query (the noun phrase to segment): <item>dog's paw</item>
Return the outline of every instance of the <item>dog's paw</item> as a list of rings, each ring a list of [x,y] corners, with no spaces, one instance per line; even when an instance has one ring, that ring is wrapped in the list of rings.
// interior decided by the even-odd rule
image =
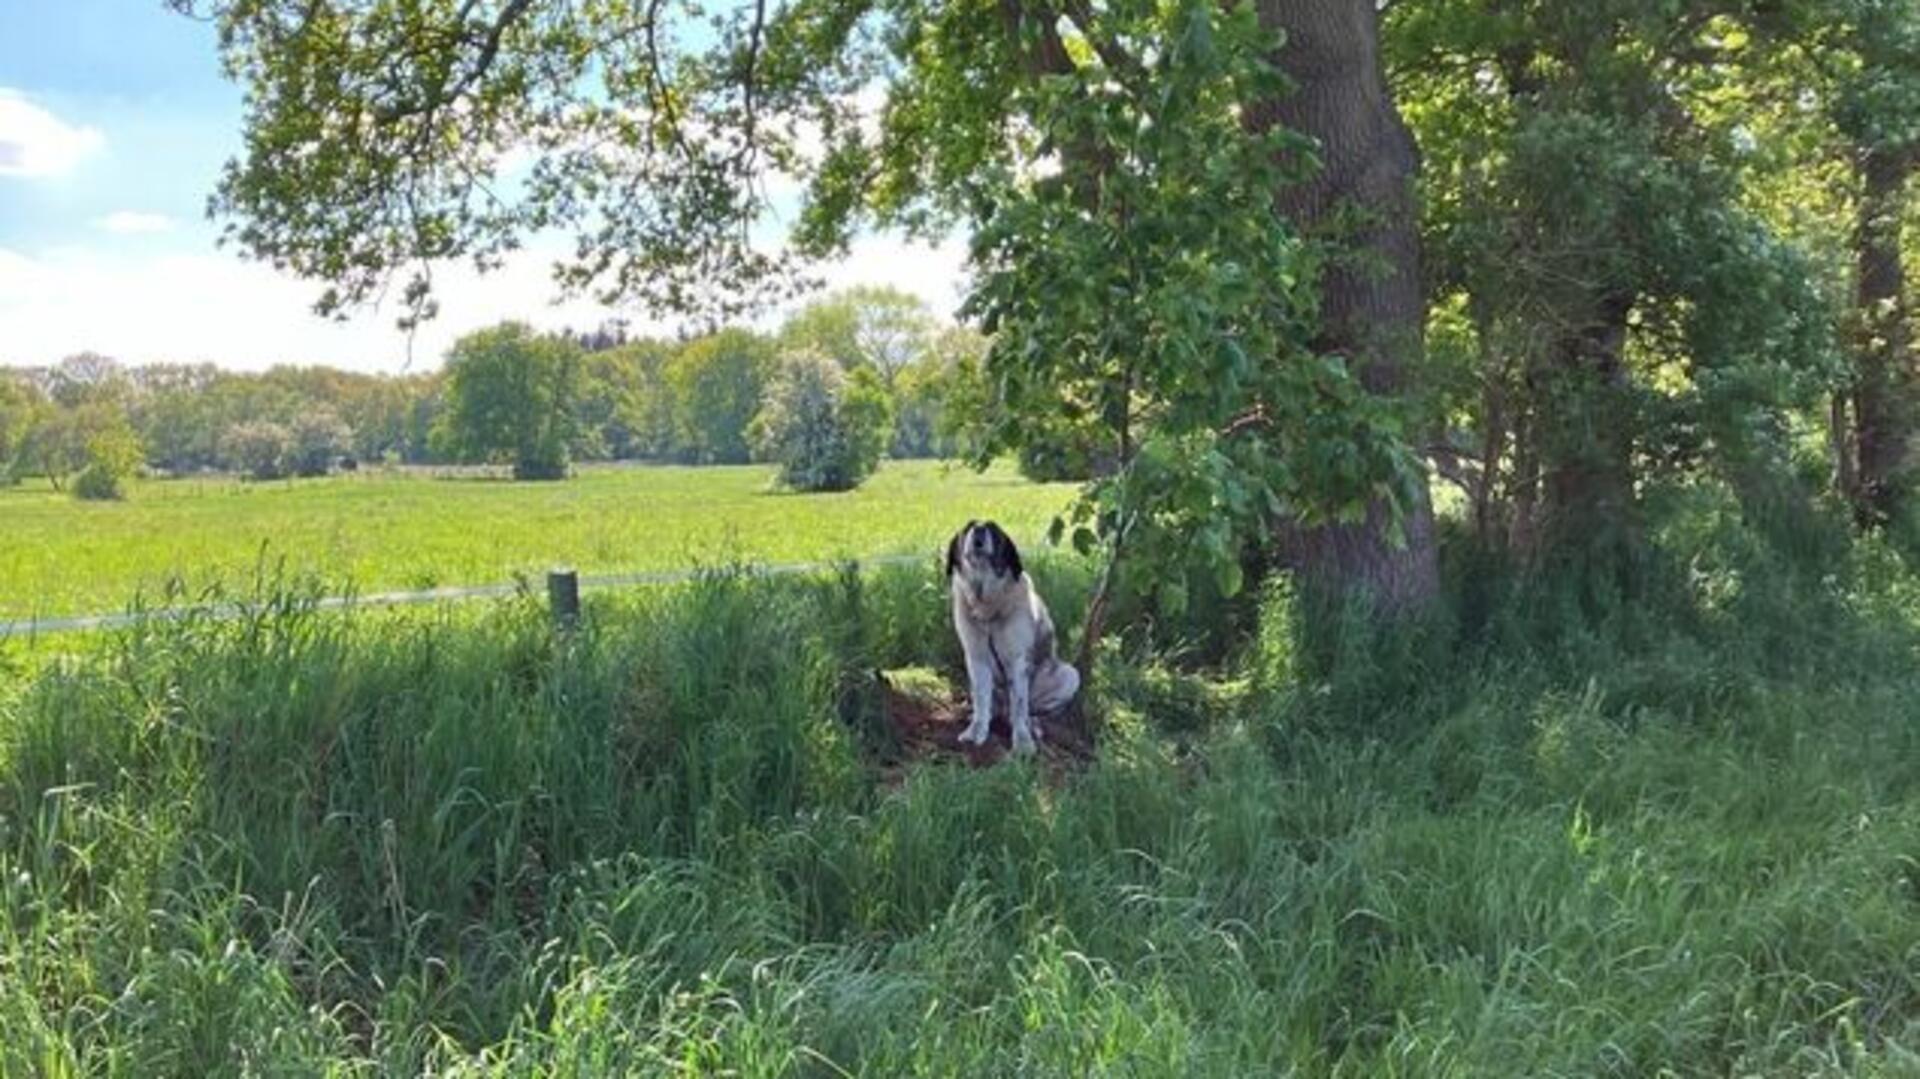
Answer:
[[[959,741],[966,744],[977,745],[984,743],[987,739],[989,734],[989,724],[974,723],[969,725],[959,736]]]
[[[1037,747],[1034,735],[1024,728],[1014,730],[1012,741],[1012,752],[1023,755],[1033,753]]]

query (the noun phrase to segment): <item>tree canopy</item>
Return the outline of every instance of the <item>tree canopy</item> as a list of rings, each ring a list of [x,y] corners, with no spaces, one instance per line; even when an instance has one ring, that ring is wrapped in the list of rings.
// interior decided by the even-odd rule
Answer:
[[[517,479],[560,479],[568,472],[574,435],[574,409],[581,363],[579,348],[566,339],[536,334],[522,323],[507,323],[463,337],[451,350],[447,364],[447,409],[440,422],[439,433],[450,451],[469,461],[510,461]]]

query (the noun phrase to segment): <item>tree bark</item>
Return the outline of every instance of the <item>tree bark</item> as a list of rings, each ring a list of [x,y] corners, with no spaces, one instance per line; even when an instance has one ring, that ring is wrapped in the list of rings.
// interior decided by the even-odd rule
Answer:
[[[1590,322],[1571,331],[1553,352],[1556,369],[1548,374],[1560,420],[1545,435],[1550,439],[1546,483],[1549,544],[1571,550],[1632,542],[1637,532],[1634,509],[1629,378],[1624,356],[1633,297],[1618,292],[1603,298]]]
[[[1904,268],[1899,241],[1904,185],[1911,163],[1905,156],[1864,149],[1858,156],[1862,185],[1855,238],[1858,273],[1856,298],[1864,335],[1857,354],[1853,400],[1856,512],[1864,523],[1883,523],[1891,519],[1899,502],[1914,420],[1910,329],[1903,306]]]
[[[1347,357],[1371,392],[1389,397],[1404,392],[1407,370],[1422,352],[1425,310],[1413,185],[1419,162],[1415,142],[1390,97],[1379,54],[1379,17],[1374,0],[1259,0],[1262,24],[1285,34],[1276,60],[1296,88],[1250,118],[1255,124],[1278,123],[1319,143],[1320,168],[1309,178],[1279,192],[1279,206],[1304,233],[1337,239],[1345,250],[1325,267],[1320,285],[1322,330],[1318,348]],[[1388,610],[1407,611],[1426,605],[1438,592],[1436,540],[1427,480],[1423,474],[1409,483],[1399,535],[1385,499],[1374,501],[1361,524],[1281,529],[1288,560],[1314,583],[1343,596],[1366,593]],[[1335,225],[1352,219],[1351,232],[1329,237]]]
[[[1837,389],[1832,393],[1829,405],[1829,439],[1834,464],[1833,481],[1834,489],[1851,505],[1859,505],[1859,490],[1856,469],[1857,460],[1849,397],[1844,391]]]

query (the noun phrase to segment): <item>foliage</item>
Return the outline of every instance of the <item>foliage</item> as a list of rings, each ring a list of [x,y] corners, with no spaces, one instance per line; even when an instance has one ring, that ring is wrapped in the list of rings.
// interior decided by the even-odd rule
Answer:
[[[1630,3],[1571,15],[1552,4],[1519,4],[1501,18],[1464,17],[1458,4],[1437,0],[1395,5],[1392,62],[1405,81],[1410,118],[1427,159],[1427,252],[1437,285],[1432,327],[1439,357],[1429,427],[1443,471],[1466,490],[1482,540],[1500,539],[1532,555],[1628,549],[1643,541],[1635,489],[1663,475],[1716,471],[1759,500],[1781,496],[1795,412],[1814,405],[1840,374],[1830,307],[1805,257],[1741,204],[1740,174],[1752,164],[1752,112],[1725,91],[1726,73],[1752,61],[1743,36],[1729,20],[1743,5],[1695,4],[1678,21],[1663,3]]]
[[[781,329],[782,344],[791,349],[815,349],[850,371],[865,367],[876,373],[890,394],[895,392],[900,375],[926,354],[935,326],[920,298],[889,286],[855,286],[815,300],[791,317]]]
[[[22,452],[27,443],[29,432],[37,425],[39,412],[45,407],[36,389],[27,382],[8,373],[0,372],[0,485],[16,482],[22,463]]]
[[[1298,141],[1281,129],[1247,132],[1242,108],[1280,92],[1278,73],[1267,60],[1274,43],[1249,7],[1141,4],[1109,7],[1107,32],[1150,49],[1158,56],[1154,81],[1114,84],[1106,71],[1092,66],[1014,92],[1013,105],[1060,144],[1058,174],[1028,177],[1015,170],[990,170],[974,183],[996,209],[973,236],[973,259],[984,270],[968,306],[994,338],[985,366],[1000,399],[983,453],[1065,443],[1090,426],[1099,433],[1095,449],[1060,466],[1102,472],[1103,457],[1115,464],[1073,515],[1080,550],[1097,540],[1131,544],[1128,571],[1174,611],[1185,605],[1187,567],[1212,574],[1230,596],[1238,589],[1243,545],[1284,510],[1310,521],[1352,517],[1409,465],[1391,417],[1379,412],[1340,358],[1313,352],[1315,251],[1286,224],[1274,201]]]
[[[289,467],[295,475],[306,477],[327,475],[339,459],[350,451],[353,443],[353,432],[338,415],[327,409],[317,409],[304,413],[293,421],[289,432],[291,445]]]
[[[539,335],[524,324],[510,322],[463,336],[450,350],[446,364],[446,410],[437,429],[445,447],[460,460],[512,463],[514,478],[521,480],[558,480],[568,475],[574,431],[574,412],[582,361],[579,346],[561,337]]]
[[[691,464],[739,464],[750,459],[748,428],[760,407],[761,397],[776,354],[770,341],[743,329],[728,329],[685,344],[665,369],[665,380],[673,396],[677,457]]]
[[[663,342],[634,341],[587,353],[583,359],[580,389],[575,406],[575,457],[590,460],[665,456],[672,445],[672,424],[669,399],[662,388],[662,371],[672,352]]]
[[[800,350],[783,353],[768,385],[763,406],[753,422],[751,434],[758,457],[780,464],[779,482],[801,491],[845,491],[857,487],[875,470],[887,439],[891,421],[887,392],[872,368],[857,368],[849,375],[836,360],[814,350]]]
[[[972,347],[975,336],[961,326],[941,329],[920,298],[889,286],[858,286],[838,291],[806,305],[786,322],[779,335],[785,347],[817,350],[850,371],[867,370],[876,375],[890,401],[895,420],[886,451],[895,459],[951,456],[951,441],[940,437],[942,405],[956,352]]]
[[[221,453],[228,466],[255,480],[270,480],[284,477],[289,473],[294,450],[293,436],[285,426],[271,421],[245,421],[229,429],[222,440]]]
[[[83,467],[74,480],[73,489],[75,497],[89,501],[119,500],[125,498],[127,485],[142,464],[142,452],[137,436],[120,412],[105,407],[99,421],[91,425],[85,435]]]
[[[116,469],[127,448],[123,436],[127,424],[117,405],[107,398],[88,400],[70,407],[56,407],[30,403],[21,413],[28,423],[17,450],[17,469],[43,476],[56,491],[61,490],[67,477],[95,463],[94,450],[99,449]],[[138,464],[137,443],[133,444],[134,459],[119,475],[127,475]]]
[[[127,395],[129,386],[125,370],[117,360],[90,350],[65,357],[45,373],[45,394],[59,407],[75,410],[91,405],[104,406],[118,403]]]

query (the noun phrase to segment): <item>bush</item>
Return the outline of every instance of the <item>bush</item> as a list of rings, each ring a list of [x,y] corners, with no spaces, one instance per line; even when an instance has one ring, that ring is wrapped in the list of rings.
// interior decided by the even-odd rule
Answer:
[[[291,448],[289,466],[296,475],[308,477],[323,476],[330,472],[335,461],[350,452],[353,438],[352,429],[331,409],[319,408],[304,414],[294,421],[290,433]]]
[[[73,493],[77,499],[92,501],[110,501],[124,499],[125,493],[122,478],[98,464],[90,464],[80,472],[73,482]]]
[[[872,372],[863,369],[847,375],[834,361],[810,349],[785,355],[768,387],[765,404],[752,425],[753,443],[760,457],[781,464],[780,483],[797,490],[836,491],[856,488],[876,467],[889,435],[891,419],[886,393]]]
[[[251,421],[233,425],[222,439],[222,458],[228,466],[256,480],[269,480],[285,477],[293,454],[293,439],[289,431],[281,425],[270,421]]]
[[[85,500],[118,500],[125,497],[125,483],[141,465],[142,449],[138,438],[123,416],[114,413],[103,420],[87,435],[83,450],[83,469],[76,478],[73,490],[76,497]]]

